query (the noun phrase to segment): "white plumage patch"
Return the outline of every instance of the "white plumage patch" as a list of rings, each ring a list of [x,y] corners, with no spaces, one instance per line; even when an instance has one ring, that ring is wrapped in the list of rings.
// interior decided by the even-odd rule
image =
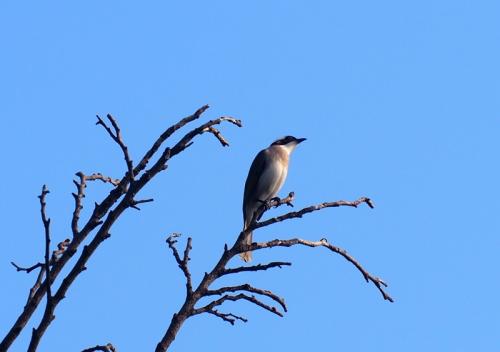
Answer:
[[[259,180],[258,189],[256,193],[259,197],[260,200],[265,201],[275,197],[283,185],[286,178],[287,172],[288,167],[281,162],[281,160],[276,160],[269,165],[263,172]]]

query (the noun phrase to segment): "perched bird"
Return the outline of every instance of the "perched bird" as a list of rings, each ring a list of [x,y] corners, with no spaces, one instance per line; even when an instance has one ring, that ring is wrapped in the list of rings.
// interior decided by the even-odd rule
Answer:
[[[292,136],[287,136],[273,142],[269,147],[259,152],[253,161],[250,168],[245,184],[243,203],[244,231],[254,220],[258,220],[262,214],[264,204],[268,204],[271,199],[275,197],[283,185],[287,175],[290,155],[297,145],[307,139],[303,138],[296,138]],[[239,254],[246,263],[250,261],[252,257],[251,251]],[[244,243],[248,245],[252,244],[252,233],[248,232],[244,239]]]

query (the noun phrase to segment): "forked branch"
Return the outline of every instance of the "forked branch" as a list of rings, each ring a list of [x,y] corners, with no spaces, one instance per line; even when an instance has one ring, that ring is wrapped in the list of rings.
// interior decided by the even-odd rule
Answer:
[[[175,245],[180,234],[175,233],[168,237],[166,241],[173,254],[176,261],[179,267],[182,271],[186,279],[186,292],[187,296],[191,296],[193,292],[192,287],[192,283],[191,274],[188,267],[188,261],[190,260],[189,253],[192,248],[192,241],[191,237],[188,238],[182,259]]]
[[[133,181],[134,177],[134,170],[133,163],[128,152],[128,148],[123,140],[120,127],[115,119],[111,114],[107,114],[107,118],[113,127],[114,133],[110,128],[99,115],[96,115],[97,119],[96,125],[102,125],[105,130],[107,131],[110,136],[119,146],[123,153],[127,168],[129,181]]]
[[[211,289],[211,285],[223,276],[243,272],[253,272],[264,271],[271,268],[280,268],[284,266],[290,266],[291,262],[275,262],[230,268],[226,266],[232,258],[245,251],[254,251],[266,248],[283,247],[290,247],[296,245],[302,245],[312,247],[325,247],[342,256],[355,266],[363,275],[366,280],[373,283],[380,291],[384,299],[393,302],[392,298],[385,292],[386,283],[379,278],[372,275],[362,267],[360,263],[344,250],[331,244],[325,238],[318,241],[311,241],[295,238],[296,239],[276,240],[246,245],[243,240],[247,232],[295,218],[299,218],[307,214],[327,208],[345,206],[356,207],[365,202],[371,209],[374,205],[369,198],[363,197],[353,201],[346,201],[326,202],[310,206],[294,212],[290,212],[283,215],[258,222],[254,221],[245,232],[240,233],[236,241],[231,248],[226,245],[220,258],[212,270],[204,275],[196,289],[186,296],[186,300],[179,311],[173,317],[170,324],[163,337],[157,346],[156,352],[166,351],[172,343],[185,320],[192,316],[204,313],[214,315],[233,325],[238,319],[246,323],[247,319],[231,312],[223,313],[215,309],[225,302],[245,300],[279,316],[283,316],[282,312],[276,307],[262,301],[260,297],[269,299],[280,305],[285,313],[287,309],[284,299],[269,290],[254,287],[248,283]],[[167,240],[175,258],[191,288],[192,284],[191,274],[185,265],[185,259],[181,258],[175,247],[179,234],[173,234]],[[284,205],[293,206],[294,193],[292,191],[288,196],[282,199],[275,199],[265,204],[255,213],[260,215],[257,220],[268,210],[272,207],[278,207]],[[198,309],[196,305],[200,300],[217,294],[220,298],[213,300]],[[187,246],[191,250],[192,240],[188,237]]]
[[[140,160],[138,164],[134,167],[128,148],[123,139],[122,132],[115,118],[108,113],[107,117],[108,123],[97,115],[97,125],[101,125],[118,145],[122,151],[127,167],[125,173],[121,179],[116,179],[97,173],[86,175],[81,172],[77,173],[78,180],[75,181],[76,191],[73,195],[75,202],[71,224],[73,237],[60,243],[57,250],[53,252],[47,267],[47,261],[25,268],[13,263],[16,270],[30,272],[39,268],[40,270],[35,286],[31,289],[27,304],[24,309],[0,344],[0,352],[8,349],[24,328],[46,294],[52,297],[51,309],[45,314],[36,330],[40,332],[40,338],[31,344],[35,346],[52,320],[55,308],[66,295],[69,288],[80,273],[86,269],[86,263],[103,241],[110,237],[110,230],[118,218],[129,208],[139,209],[137,205],[154,201],[150,198],[140,199],[135,198],[145,185],[149,183],[156,175],[167,168],[167,163],[171,158],[180,153],[192,144],[195,137],[206,132],[213,134],[212,126],[227,122],[241,127],[240,121],[230,117],[223,116],[199,125],[188,132],[173,146],[162,147],[171,135],[189,123],[200,118],[203,112],[209,108],[207,104],[189,116],[168,127],[158,138]],[[115,186],[104,199],[95,205],[91,215],[80,228],[81,213],[87,182],[98,180]],[[47,282],[54,282],[65,266],[80,248],[81,243],[96,229],[93,239],[80,251],[80,255],[69,272],[63,279],[54,294],[47,291]],[[150,168],[145,168],[154,156],[158,158]],[[214,136],[220,141],[225,139],[220,133]],[[47,278],[43,281],[46,272]]]

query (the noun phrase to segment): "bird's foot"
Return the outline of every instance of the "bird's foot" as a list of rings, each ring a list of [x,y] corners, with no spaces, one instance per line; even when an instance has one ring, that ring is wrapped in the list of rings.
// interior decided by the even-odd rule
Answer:
[[[268,201],[270,207],[274,206],[280,203],[281,200],[280,197],[276,196],[277,197],[274,197],[269,200]]]
[[[257,200],[262,204],[263,211],[266,211],[270,209],[274,206],[275,206],[280,203],[280,198],[278,197],[274,197],[270,199],[265,201],[261,200]]]

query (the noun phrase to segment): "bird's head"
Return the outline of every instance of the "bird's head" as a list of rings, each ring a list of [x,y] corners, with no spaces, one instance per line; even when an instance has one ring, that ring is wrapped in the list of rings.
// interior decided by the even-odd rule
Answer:
[[[286,136],[279,139],[278,139],[271,144],[271,146],[281,146],[283,147],[289,152],[293,151],[298,144],[306,140],[306,138],[298,138],[291,136]]]

